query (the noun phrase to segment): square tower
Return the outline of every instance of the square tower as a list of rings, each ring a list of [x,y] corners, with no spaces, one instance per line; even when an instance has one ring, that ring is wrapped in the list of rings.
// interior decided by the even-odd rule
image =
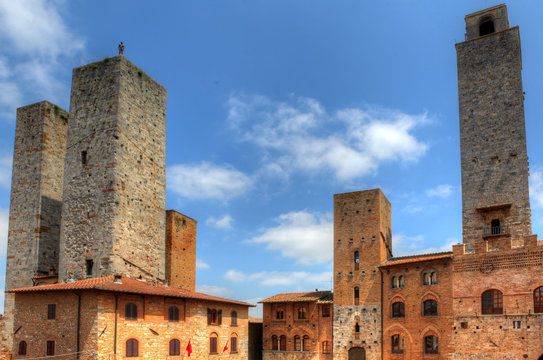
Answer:
[[[382,280],[379,265],[391,256],[391,205],[379,188],[371,190],[334,195],[334,311],[333,322],[334,344],[334,359],[348,359],[350,355],[357,356],[363,353],[368,360],[381,359],[381,318],[382,314],[381,303],[381,284]]]
[[[475,242],[503,237],[512,237],[517,242],[522,242],[521,237],[531,235],[531,216],[528,186],[528,161],[526,143],[521,70],[521,52],[518,26],[510,29],[505,5],[501,5],[466,16],[466,41],[456,45],[457,56],[461,155],[463,222],[463,241],[468,249],[473,250]]]
[[[166,213],[166,280],[169,286],[175,287],[195,292],[196,259],[197,221],[174,210],[168,210]]]
[[[64,181],[59,281],[117,274],[152,279],[165,280],[165,154],[166,90],[159,84],[122,56],[109,59],[74,69],[73,74],[67,148]]]

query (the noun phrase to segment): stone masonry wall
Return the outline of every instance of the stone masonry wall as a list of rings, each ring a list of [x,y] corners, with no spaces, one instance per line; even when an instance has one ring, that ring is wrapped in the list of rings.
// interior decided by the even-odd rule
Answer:
[[[191,291],[195,291],[196,271],[196,257],[197,221],[177,212],[169,209],[166,213],[166,280],[169,286],[185,289]]]
[[[70,277],[81,279],[88,276],[97,277],[120,273],[129,276],[165,280],[165,136],[166,90],[122,56],[74,69],[71,99],[71,118],[68,134],[69,141],[66,154],[61,243],[61,251],[59,280],[63,281]],[[87,275],[87,260],[93,264],[91,274]]]
[[[32,277],[45,274],[51,270],[56,273],[58,266],[60,222],[64,163],[68,117],[67,112],[48,102],[44,101],[18,109],[14,151],[9,224],[6,279],[6,290],[18,287],[32,286]],[[2,344],[10,348],[13,330],[13,321],[14,299],[12,294],[6,294],[4,311],[5,319],[5,330],[2,335]]]
[[[484,235],[484,229],[490,230],[492,217],[500,219],[501,226],[505,226],[510,234],[517,238],[531,234],[531,216],[528,189],[528,160],[526,146],[521,67],[521,52],[518,26],[463,42],[456,45],[457,54],[460,127],[463,215],[463,237],[468,249],[473,249],[474,243]],[[490,215],[477,209],[501,204],[511,204]]]
[[[333,334],[334,339],[333,352],[333,359],[348,359],[348,353],[351,348],[360,348],[364,349],[367,360],[376,359],[382,359],[381,354],[381,323],[382,311],[380,303],[372,305],[346,306],[340,306],[334,305],[333,312]],[[356,322],[360,327],[360,332],[356,334],[355,329]]]

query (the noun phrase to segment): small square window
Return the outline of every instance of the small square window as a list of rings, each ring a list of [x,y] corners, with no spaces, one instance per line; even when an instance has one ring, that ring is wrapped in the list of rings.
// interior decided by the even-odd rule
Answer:
[[[513,321],[513,328],[516,329],[520,329],[521,327],[521,321]]]

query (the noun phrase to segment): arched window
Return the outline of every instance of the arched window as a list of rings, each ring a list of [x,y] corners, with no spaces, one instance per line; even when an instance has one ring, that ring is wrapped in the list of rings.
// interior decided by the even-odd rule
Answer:
[[[404,287],[404,276],[400,276],[398,277],[399,281],[399,287],[402,288]]]
[[[354,260],[355,270],[359,270],[359,253],[360,252],[356,251],[354,253]]]
[[[171,339],[169,343],[169,355],[172,356],[180,355],[180,341],[177,339]]]
[[[26,341],[21,341],[20,340],[19,345],[18,355],[27,355],[27,345]]]
[[[302,347],[301,346],[301,337],[299,335],[295,335],[294,338],[294,350],[297,351],[301,351]]]
[[[231,314],[231,324],[232,326],[236,326],[237,324],[237,313],[236,311],[232,311]]]
[[[391,336],[391,352],[394,353],[399,354],[403,354],[404,350],[404,348],[403,337],[402,337],[398,334]]]
[[[354,290],[354,305],[359,305],[359,287],[355,287]]]
[[[308,335],[304,335],[302,341],[302,351],[309,351],[309,346],[310,342],[309,337]]]
[[[139,356],[138,345],[138,341],[135,339],[128,339],[126,342],[126,357],[137,357]]]
[[[399,281],[398,277],[394,276],[393,276],[391,280],[392,284],[392,288],[398,288],[399,286]]]
[[[503,299],[502,292],[498,290],[493,289],[485,291],[482,295],[482,314],[503,314]]]
[[[355,333],[360,333],[360,326],[358,322],[356,323],[355,324]]]
[[[286,337],[285,335],[281,335],[279,341],[279,350],[282,351],[286,351],[286,346],[287,340],[286,342]]]
[[[169,321],[173,321],[175,322],[179,321],[179,311],[178,307],[174,306],[170,306],[172,307],[169,307]]]
[[[236,334],[232,334],[230,339],[231,349],[231,353],[237,353],[238,350],[237,345],[237,336]]]
[[[279,350],[279,341],[277,336],[276,335],[272,335],[271,341],[272,341],[272,350],[276,351]]]
[[[482,36],[496,32],[495,31],[495,29],[494,22],[491,17],[486,17],[482,19],[481,20],[479,27],[479,35]]]
[[[208,325],[221,325],[222,323],[222,310],[210,309],[208,307],[207,313],[208,321]]]
[[[437,284],[437,276],[436,272],[427,271],[429,272],[423,272],[423,284],[426,285],[430,285]]]
[[[491,221],[491,233],[492,235],[501,234],[500,220],[498,219],[494,219],[492,220]]]
[[[210,353],[212,353],[213,354],[218,352],[218,336],[216,333],[212,333],[210,337]]]
[[[538,288],[534,291],[534,312],[537,313],[543,313],[543,286]]]
[[[392,317],[405,317],[405,306],[403,302],[399,301],[392,304]]]
[[[137,305],[133,303],[127,303],[125,306],[125,319],[128,320],[137,320],[138,315],[137,314]]]
[[[423,312],[424,316],[434,316],[438,315],[437,305],[437,301],[433,300],[425,300],[423,304]]]
[[[306,308],[302,306],[298,308],[298,319],[302,320],[307,318],[307,315]]]
[[[424,353],[427,354],[438,354],[438,339],[436,336],[430,335],[431,336],[426,336],[424,339]]]

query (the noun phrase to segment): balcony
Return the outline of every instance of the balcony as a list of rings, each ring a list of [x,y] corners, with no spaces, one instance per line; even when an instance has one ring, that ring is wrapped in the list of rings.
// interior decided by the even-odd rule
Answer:
[[[483,229],[483,237],[486,238],[498,236],[508,236],[510,235],[509,228],[505,226],[494,226],[492,227],[488,227]]]

